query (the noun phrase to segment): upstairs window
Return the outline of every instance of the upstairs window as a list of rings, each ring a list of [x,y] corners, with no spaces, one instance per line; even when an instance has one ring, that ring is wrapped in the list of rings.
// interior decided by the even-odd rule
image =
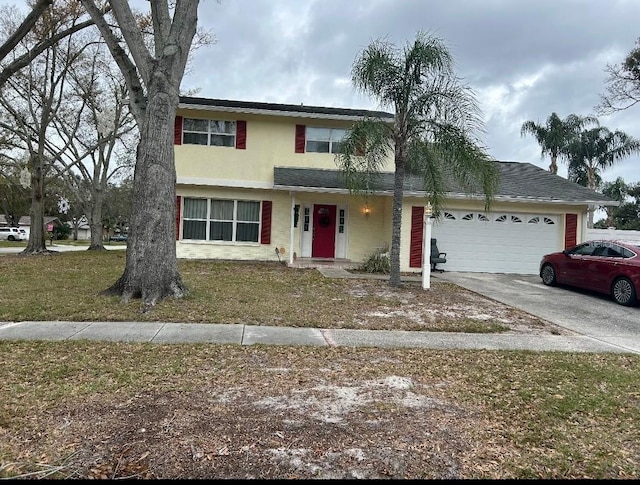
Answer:
[[[183,123],[183,144],[191,144],[217,146],[232,147],[236,146],[236,121],[195,119],[184,118]]]
[[[342,129],[322,128],[310,127],[306,126],[306,152],[325,153],[339,153],[341,149],[341,142],[347,135],[349,131]]]

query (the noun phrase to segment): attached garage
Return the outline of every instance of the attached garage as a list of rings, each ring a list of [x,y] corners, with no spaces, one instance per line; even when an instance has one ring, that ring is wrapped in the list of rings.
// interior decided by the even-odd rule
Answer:
[[[437,238],[439,250],[447,253],[447,263],[441,267],[449,271],[533,274],[537,274],[540,260],[543,255],[557,250],[563,239],[563,228],[559,215],[532,213],[490,213],[467,211],[444,211],[442,219],[432,226],[432,237]]]
[[[438,266],[446,271],[521,274],[537,274],[542,256],[580,243],[586,227],[586,218],[589,207],[616,205],[615,201],[534,165],[517,162],[496,162],[501,180],[490,212],[484,212],[482,193],[467,194],[453,184],[445,195],[440,217],[433,221],[431,236],[437,239],[438,250],[446,253],[447,262]],[[392,228],[392,197],[395,190],[393,173],[380,173],[372,182],[371,193],[352,198],[342,173],[337,170],[274,167],[274,189],[290,192],[292,208],[325,200],[325,194],[338,194],[350,197],[350,203],[342,202],[349,210],[340,236],[344,238],[344,259],[355,263],[383,246],[390,247]],[[406,174],[403,188],[404,202],[400,256],[400,271],[422,272],[424,210],[430,194],[424,190],[424,178],[414,175]],[[297,228],[294,221],[292,232]]]

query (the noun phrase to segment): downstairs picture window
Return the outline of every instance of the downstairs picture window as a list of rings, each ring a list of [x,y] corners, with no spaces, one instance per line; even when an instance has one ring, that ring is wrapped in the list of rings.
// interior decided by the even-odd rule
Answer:
[[[222,199],[203,199],[185,198],[183,213],[183,239],[218,241],[235,242],[259,242],[261,205],[259,201],[253,201]]]

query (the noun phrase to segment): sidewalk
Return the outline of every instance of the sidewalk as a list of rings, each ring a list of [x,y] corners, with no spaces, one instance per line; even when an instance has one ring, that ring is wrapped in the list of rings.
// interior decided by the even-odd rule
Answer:
[[[0,322],[0,340],[46,340],[59,341],[94,340],[124,342],[145,342],[161,344],[178,343],[210,343],[248,345],[282,345],[305,346],[405,348],[513,350],[626,353],[628,349],[586,336],[468,334],[444,332],[433,332],[297,328],[232,324],[196,324],[149,322],[68,322],[51,321],[47,322]]]
[[[122,342],[145,342],[161,344],[178,343],[210,343],[247,345],[272,345],[350,347],[454,349],[515,350],[613,353],[640,353],[640,343],[626,339],[581,335],[562,336],[556,335],[490,334],[442,332],[330,329],[230,324],[203,324],[167,322],[79,322],[45,321],[41,322],[0,322],[0,340],[96,340]],[[326,278],[363,278],[344,269],[318,269]],[[451,281],[453,275],[435,274],[430,278]],[[402,276],[403,281],[422,281],[422,276]],[[368,278],[387,279],[388,275],[367,275]]]

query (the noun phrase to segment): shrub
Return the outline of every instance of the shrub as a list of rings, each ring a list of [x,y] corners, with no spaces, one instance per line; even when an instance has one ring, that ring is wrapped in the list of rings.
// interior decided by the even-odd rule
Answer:
[[[377,273],[390,274],[390,262],[388,250],[386,246],[383,248],[379,248],[360,266],[359,270],[364,272],[371,273]]]

